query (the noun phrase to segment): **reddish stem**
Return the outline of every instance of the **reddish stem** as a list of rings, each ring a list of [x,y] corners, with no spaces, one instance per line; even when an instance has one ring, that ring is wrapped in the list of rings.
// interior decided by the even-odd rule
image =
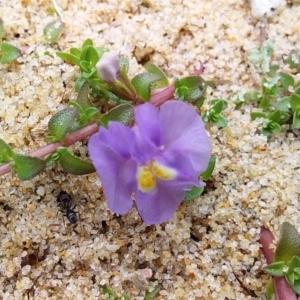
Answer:
[[[37,157],[42,158],[56,151],[58,147],[64,146],[68,147],[76,142],[86,138],[98,131],[99,128],[96,123],[94,123],[69,134],[68,134],[63,142],[58,142],[49,144],[36,150],[29,153],[29,156]],[[6,164],[0,167],[0,176],[5,174],[9,172],[11,169],[10,164]]]
[[[171,98],[175,99],[174,98],[173,94],[174,96],[175,88],[173,84],[172,85],[166,88],[161,91],[154,94],[151,98],[150,103],[158,107],[163,103],[168,100],[173,99]]]
[[[273,282],[275,294],[275,299],[278,300],[297,300],[297,296],[296,295],[287,282],[284,277],[273,277]],[[262,247],[262,251],[266,259],[267,263],[268,264],[269,264],[273,263],[274,255],[274,250],[270,248],[270,244],[274,241],[274,237],[271,231],[263,226],[261,229],[260,236],[259,240],[258,240]]]

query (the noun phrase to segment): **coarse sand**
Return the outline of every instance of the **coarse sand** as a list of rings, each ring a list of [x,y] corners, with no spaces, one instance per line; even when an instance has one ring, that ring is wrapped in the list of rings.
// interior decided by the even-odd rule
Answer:
[[[126,293],[133,299],[143,299],[144,290],[160,283],[161,289],[155,299],[264,299],[264,291],[268,277],[262,269],[266,264],[257,241],[262,223],[270,228],[278,239],[281,222],[288,220],[300,231],[299,193],[300,171],[300,144],[297,130],[294,134],[284,127],[282,132],[268,139],[257,132],[258,124],[250,119],[251,103],[237,109],[231,101],[224,114],[228,122],[227,128],[208,127],[217,161],[216,167],[206,193],[198,200],[182,204],[169,222],[155,226],[145,226],[134,208],[127,215],[117,216],[108,211],[97,174],[82,176],[67,175],[59,166],[53,166],[30,181],[19,181],[12,173],[0,177],[0,299],[104,299],[100,285],[108,285],[118,294]],[[48,121],[57,110],[64,108],[68,100],[76,98],[74,86],[78,68],[65,63],[55,53],[59,50],[66,51],[72,47],[80,47],[86,38],[91,38],[96,46],[105,46],[128,57],[130,64],[130,77],[140,72],[144,63],[150,61],[163,69],[170,79],[189,75],[202,61],[205,66],[204,79],[216,79],[216,87],[208,90],[208,98],[228,99],[233,92],[243,93],[258,87],[245,57],[245,52],[259,47],[263,30],[260,21],[252,17],[250,4],[245,0],[184,0],[180,1],[152,0],[140,1],[105,0],[57,0],[65,23],[63,34],[55,46],[46,45],[42,29],[52,21],[59,20],[58,14],[48,15],[54,5],[48,0],[0,0],[0,16],[4,23],[4,40],[20,48],[23,54],[16,62],[0,66],[0,137],[19,153],[27,153],[44,145]],[[300,5],[286,4],[266,20],[265,32],[275,45],[274,60],[281,64],[291,50],[299,49]],[[75,233],[70,223],[59,214],[56,199],[61,190],[68,192],[76,203],[80,221]],[[81,157],[87,157],[86,140],[71,147]],[[154,273],[148,283],[144,273],[150,269]]]

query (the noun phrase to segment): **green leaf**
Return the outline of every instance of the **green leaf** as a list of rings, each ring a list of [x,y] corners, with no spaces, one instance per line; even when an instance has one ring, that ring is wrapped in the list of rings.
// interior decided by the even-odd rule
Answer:
[[[272,278],[270,278],[267,283],[266,288],[266,298],[267,300],[271,300],[273,299],[274,291],[274,287]]]
[[[268,74],[270,77],[274,77],[276,74],[279,68],[279,65],[272,65],[269,67],[269,71]]]
[[[283,261],[277,261],[279,262],[275,262],[269,265],[264,268],[265,272],[275,277],[283,277],[285,274],[284,269],[286,265],[287,264]]]
[[[279,72],[280,78],[280,82],[284,90],[285,91],[287,92],[290,86],[293,86],[295,82],[293,76],[292,76],[289,74],[281,72],[280,74]]]
[[[222,115],[218,114],[213,114],[211,117],[211,121],[218,127],[222,128],[227,126],[227,122],[225,118]]]
[[[8,144],[1,139],[0,140],[0,164],[6,163],[12,160],[15,154],[14,153],[14,152]]]
[[[276,110],[274,111],[268,115],[268,119],[274,122],[279,123],[280,123],[281,117],[281,112],[278,110]]]
[[[281,127],[278,123],[273,121],[269,121],[263,128],[262,133],[267,136],[269,135],[269,133],[279,133],[281,131]],[[266,131],[268,134],[265,134]]]
[[[300,108],[300,95],[294,94],[293,93],[290,97],[290,102],[291,108],[293,112],[299,110]]]
[[[146,291],[145,295],[144,300],[151,300],[155,299],[155,298],[157,294],[160,290],[161,289],[161,285],[159,284],[158,283],[152,291],[147,290],[149,291]]]
[[[156,89],[168,86],[169,85],[169,81],[167,77],[163,71],[159,68],[153,64],[149,62],[145,64],[144,67],[149,73],[154,74],[160,77],[160,80],[156,81],[153,85],[153,89]]]
[[[274,45],[272,41],[268,40],[267,40],[263,42],[263,43],[260,50],[262,55],[261,68],[262,72],[265,73],[269,72],[270,68],[270,64],[271,58],[273,54],[274,50]]]
[[[117,121],[124,124],[124,125],[128,126],[132,121],[134,113],[134,109],[132,105],[128,104],[122,104],[110,110],[108,113],[101,117],[100,122],[100,124],[106,127],[108,126],[108,122],[111,121]]]
[[[200,187],[194,186],[192,189],[192,190],[185,192],[184,200],[182,201],[187,202],[188,202],[195,199],[196,198],[197,198],[203,193],[204,189],[204,187]]]
[[[81,159],[71,154],[67,148],[63,147],[62,147],[57,150],[58,155],[59,153],[59,157],[58,161],[62,168],[66,171],[71,174],[78,175],[83,175],[95,172],[95,168],[94,167],[91,163],[84,161]]]
[[[83,76],[79,76],[81,77],[78,77],[75,83],[75,91],[78,92],[79,92],[81,88],[86,81],[86,80]]]
[[[78,58],[79,59],[81,55],[81,51],[82,53],[81,49],[75,47],[71,47],[73,48],[70,48],[70,54],[71,54]]]
[[[292,288],[297,294],[300,294],[300,258],[297,256],[293,256],[289,264],[289,267],[285,277],[289,284]]]
[[[205,181],[206,181],[210,178],[213,171],[215,167],[216,161],[216,156],[213,154],[212,154],[209,161],[208,165],[206,169],[201,175],[202,179]]]
[[[87,46],[93,46],[93,41],[92,40],[88,38],[88,39],[85,40],[82,45],[82,49],[86,47]]]
[[[300,256],[300,238],[299,234],[295,228],[289,223],[288,222],[284,222],[281,226],[280,237],[275,251],[274,258],[274,262],[283,261],[287,263],[289,261],[294,257],[292,256]]]
[[[299,110],[297,112],[296,110],[293,114],[293,117],[292,128],[297,129],[299,129],[300,127],[300,110]]]
[[[90,70],[90,65],[89,61],[85,60],[81,60],[80,63],[80,67],[82,72],[83,71],[87,73],[90,73],[91,69]]]
[[[142,73],[137,75],[132,79],[131,83],[135,89],[136,93],[139,97],[145,101],[150,101],[151,87],[151,86],[155,81],[159,81],[160,79],[160,77],[156,75],[149,73]]]
[[[243,95],[244,100],[247,101],[255,101],[259,102],[261,98],[261,96],[259,92],[258,91],[254,91],[252,92],[248,92]]]
[[[120,57],[119,58],[119,65],[121,70],[123,67],[123,71],[126,73],[128,72],[129,68],[129,60],[126,58],[122,56]]]
[[[85,57],[84,59],[91,63],[92,66],[95,66],[99,60],[99,56],[98,53],[94,47],[90,46],[89,46],[85,48]]]
[[[202,77],[198,76],[188,76],[190,77],[185,77],[180,79],[176,79],[174,84],[175,86],[175,91],[176,99],[178,99],[192,102],[196,101],[202,97],[206,90],[207,84],[207,83]]]
[[[89,99],[89,85],[87,81],[84,81],[84,82],[79,91],[76,101],[81,107],[85,110],[90,107],[92,107],[94,106]]]
[[[296,51],[292,51],[289,55],[287,59],[285,61],[286,65],[287,63],[291,69],[299,69],[300,65],[300,56],[298,52]]]
[[[57,113],[53,116],[51,118],[48,124],[48,129],[51,135],[51,136],[55,138],[55,140],[51,140],[52,142],[57,141],[63,141],[66,135],[69,131],[76,119],[79,113],[78,109],[76,108],[70,107],[62,110]]]
[[[70,62],[71,64],[79,66],[80,64],[80,59],[76,56],[72,54],[64,52],[56,52],[56,55],[62,59],[67,62]]]
[[[251,115],[251,119],[254,120],[258,118],[266,118],[266,113],[260,112],[252,112]]]
[[[15,60],[22,55],[19,49],[11,44],[4,42],[2,42],[1,45],[1,61],[0,61],[2,64],[6,64],[11,62]]]
[[[65,26],[65,25],[63,22],[59,21],[55,21],[46,25],[43,31],[44,35],[45,35],[48,42],[51,45],[55,44],[57,42],[61,35]]]
[[[53,165],[58,162],[59,158],[60,155],[56,152],[53,153],[49,155],[45,158],[46,166],[47,167],[49,167]]]
[[[288,112],[286,113],[290,112],[290,102],[291,98],[289,96],[285,96],[287,97],[284,97],[278,100],[278,102],[277,102],[275,107],[281,111],[282,112]]]
[[[209,102],[213,104],[213,105],[210,109],[211,112],[213,110],[214,112],[219,114],[220,113],[227,108],[227,102],[223,100],[215,99],[214,99]]]
[[[46,166],[46,165],[45,161],[39,158],[17,154],[15,154],[13,160],[14,158],[14,165],[12,166],[17,175],[20,180],[27,180],[31,179],[40,173]]]

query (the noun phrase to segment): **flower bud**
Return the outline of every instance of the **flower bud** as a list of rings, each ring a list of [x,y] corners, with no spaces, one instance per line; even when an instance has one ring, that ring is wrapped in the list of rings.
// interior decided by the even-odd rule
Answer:
[[[105,52],[100,59],[96,65],[97,73],[98,71],[98,76],[108,83],[112,83],[116,80],[120,69],[119,64],[119,58],[117,54],[115,53],[109,52]]]

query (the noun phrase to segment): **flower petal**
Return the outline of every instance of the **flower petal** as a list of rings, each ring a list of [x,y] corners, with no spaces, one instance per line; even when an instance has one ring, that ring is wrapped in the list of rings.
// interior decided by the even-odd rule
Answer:
[[[136,141],[136,149],[133,155],[138,162],[143,165],[147,163],[151,159],[155,153],[156,148],[159,146],[160,142],[159,112],[159,110],[153,105],[149,103],[145,103],[135,108],[135,121],[136,125],[132,128],[135,135]]]
[[[108,129],[101,127],[99,131],[99,140],[105,144],[110,148],[116,153],[125,159],[129,159],[131,156],[132,149],[134,146],[135,137],[131,129],[120,123],[114,121],[110,121],[108,125]]]
[[[99,133],[95,133],[89,140],[88,147],[90,156],[93,163],[102,182],[104,192],[109,209],[116,213],[123,214],[127,213],[132,208],[132,201],[131,196],[136,188],[136,181],[135,177],[136,171],[136,163],[131,160],[125,159],[114,151],[105,143],[101,142]],[[112,136],[111,139],[115,139],[119,136]],[[103,130],[101,127],[100,132]],[[105,135],[107,136],[107,131]]]
[[[161,106],[160,117],[160,123],[162,139],[161,142],[170,153],[173,151],[179,151],[186,154],[188,156],[194,171],[200,175],[201,173],[205,171],[209,161],[211,152],[211,143],[205,130],[203,121],[193,108],[184,102],[174,101],[168,101]]]
[[[136,202],[139,213],[143,220],[147,225],[158,224],[168,221],[174,214],[177,208],[182,201],[184,197],[184,191],[176,189],[174,190],[170,189],[166,189],[161,187],[158,182],[157,188],[154,192],[150,193],[145,193],[139,192],[141,191],[136,192]]]

